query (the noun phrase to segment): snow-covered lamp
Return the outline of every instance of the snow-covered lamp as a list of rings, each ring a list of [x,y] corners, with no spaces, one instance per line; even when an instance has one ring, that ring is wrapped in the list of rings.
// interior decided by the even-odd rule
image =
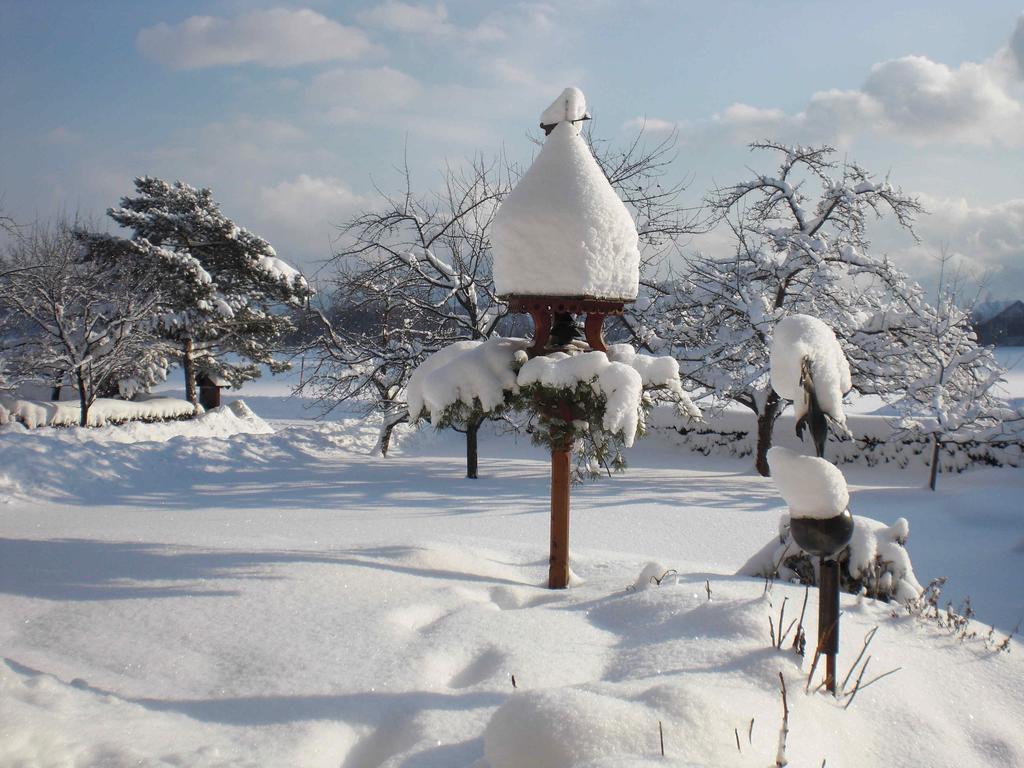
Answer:
[[[514,312],[530,313],[535,329],[530,357],[563,347],[573,338],[576,315],[585,315],[585,337],[592,350],[605,351],[602,322],[607,315],[621,315],[625,303],[637,299],[640,257],[637,230],[630,214],[602,172],[585,141],[579,134],[581,121],[588,119],[584,94],[578,88],[567,88],[542,114],[540,122],[548,136],[534,162],[502,204],[493,222],[491,236],[495,290]]]

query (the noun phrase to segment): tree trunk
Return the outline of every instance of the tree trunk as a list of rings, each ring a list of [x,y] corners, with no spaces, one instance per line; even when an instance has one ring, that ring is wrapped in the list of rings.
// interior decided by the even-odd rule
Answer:
[[[772,446],[772,436],[774,424],[778,415],[781,401],[773,390],[766,399],[763,411],[757,414],[757,427],[758,431],[755,466],[760,475],[764,477],[770,477],[770,470],[767,459],[767,452]]]
[[[80,426],[84,427],[88,426],[88,422],[89,406],[90,406],[88,393],[86,387],[86,380],[80,368],[76,372],[76,377],[79,391],[80,409]]]
[[[193,343],[191,339],[185,339],[183,349],[183,359],[182,361],[185,380],[185,395],[187,400],[198,410],[198,401],[195,370],[193,356]]]
[[[381,429],[376,449],[381,455],[386,457],[390,446],[390,442],[394,428],[399,424],[408,421],[408,412],[404,411],[398,416],[386,414]]]
[[[467,423],[466,438],[466,466],[467,478],[472,479],[478,479],[478,431],[483,422],[483,418],[473,418],[471,417]]]
[[[941,444],[938,434],[934,432],[933,439],[930,473],[929,483],[929,487],[932,491],[936,491],[937,480],[937,476],[939,472],[940,452]]]
[[[51,401],[60,401],[61,394],[62,390],[62,384],[58,383],[54,384],[51,390]]]

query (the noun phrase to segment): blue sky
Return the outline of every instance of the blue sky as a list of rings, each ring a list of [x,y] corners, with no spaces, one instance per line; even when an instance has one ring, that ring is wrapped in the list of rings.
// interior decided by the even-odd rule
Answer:
[[[537,115],[568,84],[585,90],[599,137],[625,142],[643,120],[651,137],[675,128],[679,133],[678,176],[688,178],[693,202],[710,186],[742,179],[751,164],[768,171],[771,164],[750,157],[744,145],[757,138],[834,143],[843,153],[921,197],[933,214],[921,222],[919,245],[884,225],[875,232],[876,245],[926,281],[943,243],[970,269],[988,276],[988,289],[997,296],[1024,296],[1024,28],[1020,5],[1006,2],[704,2],[376,2],[181,2],[0,0],[0,192],[5,210],[21,222],[74,211],[98,219],[130,189],[133,176],[151,174],[211,187],[228,215],[269,239],[281,254],[311,271],[329,252],[333,226],[374,201],[373,184],[389,190],[400,182],[394,169],[407,152],[417,187],[430,189],[445,162],[503,150],[513,159],[528,159]],[[710,238],[705,247],[728,247]]]

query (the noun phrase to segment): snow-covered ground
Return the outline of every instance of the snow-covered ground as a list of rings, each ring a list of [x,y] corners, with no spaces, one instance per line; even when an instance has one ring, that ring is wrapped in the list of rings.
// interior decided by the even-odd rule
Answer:
[[[376,436],[372,422],[349,413],[319,424],[269,383],[240,392],[271,425],[237,407],[174,425],[0,431],[0,766],[329,766],[345,768],[525,768],[774,765],[781,718],[780,671],[788,688],[791,766],[1024,766],[1024,654],[1015,640],[1009,654],[992,651],[982,639],[962,641],[897,607],[844,597],[839,679],[851,666],[868,631],[877,626],[867,678],[902,668],[860,692],[849,709],[827,696],[802,691],[811,660],[770,647],[768,616],[797,617],[804,589],[733,576],[738,567],[773,536],[784,504],[770,482],[753,474],[750,460],[715,459],[676,451],[655,435],[636,444],[626,473],[574,489],[571,549],[581,586],[560,593],[546,590],[548,460],[523,437],[483,435],[480,480],[466,481],[458,434],[405,431],[389,459],[368,455]],[[1024,472],[990,469],[942,477],[938,494],[926,491],[923,471],[845,467],[853,512],[887,522],[910,520],[909,548],[919,580],[948,575],[950,596],[970,595],[979,619],[1005,634],[1024,613]],[[628,590],[651,560],[679,573],[648,589]],[[812,645],[817,607],[812,594],[806,620]],[[660,757],[659,720],[667,757]]]

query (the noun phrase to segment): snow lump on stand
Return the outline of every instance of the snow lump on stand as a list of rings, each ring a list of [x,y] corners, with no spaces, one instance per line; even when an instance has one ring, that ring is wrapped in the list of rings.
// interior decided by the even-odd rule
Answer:
[[[848,507],[849,495],[845,479],[841,471],[825,459],[803,455],[782,447],[772,447],[767,455],[773,481],[790,508],[792,517],[826,519],[841,515]]]
[[[831,328],[819,319],[808,315],[797,314],[783,319],[776,325],[770,355],[771,380],[772,388],[782,397],[793,401],[796,418],[800,419],[807,411],[805,392],[801,383],[802,363],[805,358],[809,360],[815,393],[822,409],[838,424],[845,425],[846,418],[842,403],[843,395],[851,389],[852,384],[849,364]]]
[[[551,295],[632,301],[638,293],[639,261],[638,233],[630,214],[605,177],[579,133],[578,123],[571,120],[585,110],[582,92],[568,100],[562,95],[544,114],[541,121],[556,116],[559,120],[530,168],[501,205],[492,226],[491,239],[494,255],[494,282],[498,295]]]

